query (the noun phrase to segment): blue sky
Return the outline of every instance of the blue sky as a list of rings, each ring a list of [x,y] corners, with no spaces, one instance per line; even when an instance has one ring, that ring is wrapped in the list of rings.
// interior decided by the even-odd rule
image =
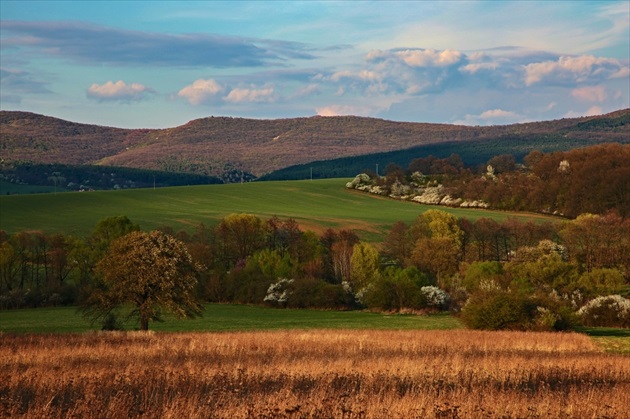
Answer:
[[[630,1],[618,1],[302,1],[56,1],[0,0],[0,103],[2,110],[24,110],[86,123],[129,128],[173,127],[209,115],[273,119],[319,115],[358,115],[403,121],[490,125],[599,114],[630,107]]]

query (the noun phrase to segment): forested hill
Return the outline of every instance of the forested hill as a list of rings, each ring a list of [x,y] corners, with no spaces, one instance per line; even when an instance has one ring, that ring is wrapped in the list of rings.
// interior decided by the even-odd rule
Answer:
[[[397,122],[363,117],[319,117],[267,120],[215,117],[194,120],[182,126],[166,129],[123,129],[81,124],[26,112],[0,111],[0,148],[4,162],[29,161],[33,163],[57,163],[77,165],[98,164],[169,171],[221,175],[227,170],[238,169],[259,176],[287,167],[314,161],[408,149],[425,145],[458,142],[485,141],[517,144],[524,139],[545,138],[568,146],[604,142],[627,142],[630,137],[630,108],[604,115],[500,126],[475,127],[440,124]]]

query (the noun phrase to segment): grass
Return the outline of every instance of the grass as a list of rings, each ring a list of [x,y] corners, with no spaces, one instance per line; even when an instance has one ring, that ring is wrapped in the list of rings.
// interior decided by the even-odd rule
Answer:
[[[209,331],[215,332],[228,331],[295,329],[361,329],[432,330],[439,329],[443,330],[461,328],[460,322],[455,318],[446,314],[425,316],[395,315],[357,311],[330,311],[279,309],[254,306],[223,304],[207,304],[203,316],[195,319],[182,320],[166,317],[164,322],[150,322],[150,329],[156,331],[176,332]],[[63,333],[72,332],[77,333],[100,329],[99,325],[92,325],[78,313],[76,307],[47,308],[11,310],[0,311],[0,332],[17,333]],[[131,330],[138,326],[132,323],[124,325]]]
[[[626,418],[630,397],[630,357],[602,352],[584,334],[411,330],[349,330],[345,329],[200,333],[109,333],[17,335],[0,334],[0,417],[83,417],[292,418],[496,418],[500,417],[539,418]]]
[[[24,185],[16,184],[0,179],[0,195],[23,194],[48,193],[52,193],[64,191],[64,189],[60,187],[56,189],[54,186],[34,185]]]
[[[576,331],[589,335],[598,346],[607,352],[626,354],[630,354],[630,329],[602,327],[579,327]]]
[[[49,233],[60,233],[82,236],[88,235],[99,220],[108,216],[125,215],[148,231],[163,226],[191,231],[202,222],[210,226],[230,213],[250,213],[266,219],[275,215],[281,218],[294,218],[304,230],[322,231],[329,227],[355,230],[363,240],[377,241],[383,238],[387,230],[397,221],[412,222],[421,213],[432,207],[378,197],[345,189],[346,179],[327,179],[310,181],[260,182],[242,184],[210,185],[112,191],[72,192],[49,194],[0,196],[0,230],[4,230],[11,234],[20,231],[40,230]],[[492,218],[500,222],[510,216],[525,219],[554,219],[531,214],[521,214],[487,210],[440,208],[445,211],[474,220],[481,217]]]
[[[314,329],[345,330],[455,330],[464,327],[457,318],[449,314],[438,314],[422,316],[378,313],[359,311],[329,311],[298,309],[280,309],[256,306],[229,304],[207,304],[202,317],[193,319],[179,320],[166,315],[164,322],[150,322],[150,330],[161,332],[228,332],[274,330],[309,330]],[[94,324],[81,316],[76,307],[58,307],[52,308],[9,310],[0,311],[0,332],[21,334],[28,333],[81,333],[100,330],[99,324]],[[622,354],[630,354],[630,329],[581,327],[576,330],[581,334],[588,335],[598,347],[607,352]],[[135,330],[139,326],[130,320],[124,327],[128,330]]]

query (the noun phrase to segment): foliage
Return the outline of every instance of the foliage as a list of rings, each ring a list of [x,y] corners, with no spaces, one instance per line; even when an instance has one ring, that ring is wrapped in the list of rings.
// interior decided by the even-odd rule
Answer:
[[[528,329],[536,309],[535,303],[522,295],[501,290],[488,291],[478,292],[472,295],[462,310],[461,315],[462,321],[469,327],[474,329],[495,330],[524,330]]]
[[[380,258],[377,249],[368,243],[360,242],[353,246],[352,255],[350,261],[350,265],[351,269],[350,278],[354,288],[359,289],[366,287],[377,277],[380,269]]]
[[[609,295],[598,297],[592,300],[578,310],[577,314],[584,325],[589,326],[621,327],[630,328],[630,300],[619,295]]]
[[[149,320],[160,320],[163,309],[180,318],[193,317],[202,313],[196,294],[197,281],[196,274],[199,268],[195,265],[184,244],[171,237],[155,230],[153,233],[132,232],[115,240],[111,245],[105,257],[98,262],[97,271],[102,279],[102,288],[94,291],[84,306],[85,315],[98,319],[108,315],[125,304],[130,304],[133,308],[130,314],[139,318],[141,330],[148,330]]]
[[[448,307],[449,299],[449,295],[443,290],[435,286],[424,286],[420,288],[420,291],[423,295],[425,300],[428,307],[433,308],[440,309],[444,309]]]
[[[461,312],[461,319],[469,327],[473,329],[494,330],[528,330],[547,331],[566,330],[571,328],[574,324],[572,313],[564,304],[553,299],[507,290],[493,289],[491,290],[481,290],[473,293]]]
[[[470,170],[464,170],[458,158],[436,159],[431,156],[412,161],[406,171],[398,169],[395,176],[374,176],[368,181],[358,177],[346,186],[350,188],[426,204],[435,204],[457,207],[486,207],[516,211],[523,210],[555,214],[572,218],[584,213],[602,214],[614,210],[624,217],[630,214],[630,189],[627,182],[630,177],[630,144],[611,143],[590,146],[583,148],[544,154],[534,150],[524,158],[526,165],[517,166],[514,157],[510,155],[499,155],[489,159],[486,172],[479,171],[475,174]],[[430,174],[419,183],[413,176]]]
[[[395,267],[389,267],[384,270],[382,274],[371,283],[368,287],[358,290],[357,297],[358,301],[368,307],[373,308],[390,311],[400,311],[405,309],[416,310],[426,309],[429,304],[428,296],[431,290],[423,293],[423,288],[431,284],[427,276],[414,267],[407,268],[403,269]]]

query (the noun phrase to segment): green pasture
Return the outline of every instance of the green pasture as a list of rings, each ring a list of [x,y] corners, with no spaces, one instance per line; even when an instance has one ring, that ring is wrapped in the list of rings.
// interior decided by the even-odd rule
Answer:
[[[203,316],[193,319],[179,320],[166,315],[164,322],[150,322],[149,330],[161,332],[216,332],[268,330],[343,329],[376,330],[450,330],[464,328],[456,317],[446,313],[431,315],[408,315],[379,313],[360,311],[329,311],[298,309],[281,309],[258,306],[227,304],[206,304]],[[81,333],[100,330],[100,324],[93,324],[82,316],[76,307],[47,308],[8,310],[0,311],[0,334],[5,333]],[[580,327],[576,331],[589,335],[602,350],[613,353],[630,354],[630,329]],[[138,324],[131,321],[123,326],[128,330],[137,330]]]
[[[125,215],[146,230],[151,230],[161,226],[169,226],[176,230],[192,231],[200,222],[211,226],[230,213],[250,213],[266,219],[275,215],[281,218],[294,218],[304,230],[320,231],[327,228],[346,228],[354,230],[365,240],[380,240],[388,229],[397,221],[411,222],[421,213],[432,207],[384,198],[345,189],[346,179],[259,182],[240,184],[212,185],[127,190],[0,196],[0,229],[11,233],[34,230],[83,236],[88,235],[100,219],[110,216]],[[526,219],[541,219],[539,215],[510,213],[495,211],[438,207],[457,216],[472,219],[487,217],[500,221],[510,216]]]
[[[0,195],[23,194],[49,193],[59,192],[65,190],[60,187],[56,190],[54,186],[32,185],[26,185],[16,184],[9,182],[0,179]]]
[[[397,315],[356,311],[327,311],[298,309],[280,309],[257,306],[222,304],[206,304],[203,316],[193,319],[179,320],[167,316],[164,322],[152,322],[149,326],[149,330],[171,332],[203,332],[293,329],[389,329],[412,330],[454,329],[463,327],[457,319],[447,314],[421,316],[409,315]],[[25,309],[0,311],[0,332],[15,333],[79,333],[94,330],[100,330],[100,324],[93,324],[81,316],[76,307],[58,307],[54,308]],[[135,323],[124,325],[129,330],[134,330],[139,326]]]

